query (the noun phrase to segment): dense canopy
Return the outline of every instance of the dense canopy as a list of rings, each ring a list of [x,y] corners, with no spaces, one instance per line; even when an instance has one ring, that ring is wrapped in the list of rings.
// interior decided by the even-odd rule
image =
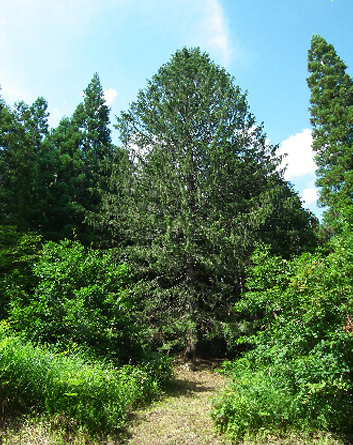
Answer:
[[[114,122],[122,146],[113,145],[109,111],[98,75],[94,75],[72,117],[63,117],[56,128],[49,128],[46,99],[39,97],[31,106],[19,101],[13,108],[0,99],[0,393],[4,398],[4,412],[19,413],[36,411],[79,423],[90,431],[120,432],[129,412],[138,401],[148,402],[171,376],[168,355],[191,360],[200,357],[232,358],[225,366],[231,381],[229,388],[214,404],[213,415],[216,426],[234,441],[271,435],[302,433],[304,438],[352,432],[353,354],[352,194],[353,82],[335,49],[320,36],[313,36],[308,57],[311,120],[321,204],[327,208],[322,226],[302,205],[301,199],[284,177],[276,146],[269,144],[263,127],[251,113],[247,98],[232,76],[197,48],[177,50],[138,93],[135,101]]]

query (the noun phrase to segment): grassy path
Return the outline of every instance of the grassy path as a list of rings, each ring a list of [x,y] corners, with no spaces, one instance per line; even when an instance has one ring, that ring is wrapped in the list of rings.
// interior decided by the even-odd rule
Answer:
[[[221,445],[229,443],[223,438],[216,434],[209,414],[211,409],[210,398],[214,396],[217,391],[226,384],[226,379],[210,369],[209,363],[199,361],[194,370],[189,369],[188,365],[177,365],[175,371],[175,382],[163,399],[153,404],[149,408],[136,412],[128,432],[128,438],[125,443],[130,445]]]

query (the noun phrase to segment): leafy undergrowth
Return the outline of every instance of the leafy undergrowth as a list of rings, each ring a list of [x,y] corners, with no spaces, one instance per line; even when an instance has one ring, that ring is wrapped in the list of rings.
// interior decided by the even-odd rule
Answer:
[[[328,438],[330,434],[345,434],[347,443],[352,443],[350,439],[353,431],[353,381],[352,377],[353,357],[353,325],[352,321],[353,305],[352,295],[353,285],[353,237],[350,231],[346,236],[332,241],[332,253],[326,256],[319,254],[311,255],[307,254],[289,261],[259,251],[254,254],[247,285],[249,290],[235,307],[241,315],[255,318],[261,327],[254,337],[244,339],[255,346],[241,358],[225,365],[233,381],[227,390],[215,403],[213,417],[220,431],[238,441],[247,436],[270,435],[294,431],[311,437],[322,436],[316,432],[325,432],[323,437]]]
[[[288,418],[288,411],[294,405],[300,403],[295,395],[287,393],[275,378],[271,381],[271,376],[254,370],[250,373],[248,369],[241,367],[243,361],[239,360],[233,366],[238,366],[239,373],[232,372],[229,384],[224,390],[220,391],[213,401],[214,408],[212,415],[218,430],[230,438],[231,443],[245,445],[307,445],[311,444],[324,445],[345,445],[353,443],[346,434],[333,433],[324,428],[309,428],[305,422],[295,418],[295,412],[292,418]]]
[[[322,445],[345,445],[344,439],[336,438],[327,433],[318,432],[314,434],[299,433],[295,431],[288,431],[277,434],[259,433],[255,435],[243,437],[240,441],[236,442],[225,435],[217,433],[215,426],[211,419],[211,412],[214,399],[221,393],[226,392],[231,382],[225,374],[218,371],[219,362],[198,361],[195,366],[187,364],[176,363],[174,377],[165,396],[147,408],[137,411],[133,418],[124,445],[230,445],[236,443],[240,445],[307,445],[311,444]]]
[[[225,445],[235,443],[246,445],[306,445],[310,444],[325,445],[345,445],[344,441],[324,433],[318,433],[314,435],[308,435],[291,432],[284,434],[258,434],[243,438],[238,442],[232,442],[224,436],[216,434],[210,415],[212,400],[219,391],[227,391],[229,380],[223,375],[213,370],[214,366],[219,364],[214,362],[198,361],[195,366],[187,364],[177,363],[175,367],[174,378],[168,386],[167,391],[157,402],[148,407],[139,409],[130,417],[130,427],[116,436],[100,438],[90,435],[85,427],[75,420],[67,418],[63,415],[39,416],[28,415],[9,422],[0,435],[0,443],[4,445],[142,445]]]
[[[127,365],[117,368],[103,362],[89,362],[79,354],[59,354],[50,349],[23,342],[18,336],[6,336],[0,339],[0,379],[1,417],[4,442],[10,443],[74,443],[80,444],[89,443],[89,436],[96,437],[117,436],[126,424],[128,412],[139,404],[149,402],[161,391],[161,387],[169,375],[169,366],[164,358],[158,358],[138,367]],[[26,442],[23,438],[18,442],[15,438],[17,429],[22,436],[30,431],[51,431],[52,439],[48,442]],[[20,427],[13,420],[25,414],[31,419],[38,418],[37,422],[20,420]],[[80,441],[73,439],[63,441],[61,436],[78,437]],[[47,422],[43,416],[47,417]]]

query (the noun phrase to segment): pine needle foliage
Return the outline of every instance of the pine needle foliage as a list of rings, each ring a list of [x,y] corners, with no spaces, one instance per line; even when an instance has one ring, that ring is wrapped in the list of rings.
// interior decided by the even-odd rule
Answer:
[[[105,222],[125,238],[126,254],[140,284],[136,291],[141,299],[143,317],[150,329],[152,342],[173,345],[173,341],[180,341],[193,356],[199,343],[217,338],[222,330],[220,321],[227,319],[233,303],[243,291],[244,269],[257,242],[263,238],[274,246],[284,246],[288,255],[306,246],[305,237],[312,232],[310,216],[303,210],[299,199],[277,171],[279,160],[276,156],[276,147],[268,144],[262,125],[258,125],[250,111],[246,96],[228,72],[218,66],[197,48],[191,49],[184,48],[175,53],[155,74],[128,109],[119,116],[117,125],[122,142],[130,160],[130,165],[126,173],[112,178],[111,194],[106,197]],[[116,200],[111,199],[115,192]]]
[[[322,206],[327,207],[325,218],[331,232],[338,229],[337,223],[345,208],[352,205],[353,187],[353,80],[347,72],[347,66],[337,54],[335,48],[319,35],[313,35],[311,43],[311,47],[308,54],[308,68],[311,76],[307,79],[311,94],[310,103],[311,123],[313,127],[313,148],[316,152],[315,160],[318,167],[317,174],[317,184],[320,188],[320,202]]]

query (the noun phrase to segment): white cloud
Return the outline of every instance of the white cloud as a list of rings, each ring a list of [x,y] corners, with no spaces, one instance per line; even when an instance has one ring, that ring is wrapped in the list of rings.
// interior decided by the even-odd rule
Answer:
[[[310,187],[312,188],[307,188],[302,191],[301,196],[303,201],[307,204],[315,203],[317,201],[318,197],[318,190],[314,187]]]
[[[4,83],[1,86],[0,94],[5,100],[7,104],[12,106],[15,102],[19,101],[23,101],[27,103],[31,103],[35,100],[35,96],[31,95],[25,88],[17,84],[16,82],[8,81],[5,79]],[[3,82],[3,77],[2,80]]]
[[[227,22],[219,0],[207,0],[202,3],[203,7],[203,11],[201,19],[196,28],[198,28],[198,38],[203,41],[201,46],[212,52],[218,53],[223,65],[227,67],[229,65],[232,54],[232,49],[231,47]]]
[[[118,94],[116,90],[112,88],[110,88],[105,91],[104,90],[104,95],[107,106],[108,105],[113,103],[115,99]]]
[[[135,0],[138,12],[143,18],[142,23],[160,32],[167,33],[169,39],[173,38],[177,42],[177,46],[200,47],[202,51],[207,51],[213,59],[224,66],[228,67],[235,51],[240,52],[234,46],[234,42],[231,42],[229,28],[226,16],[223,9],[221,0],[180,0],[176,1],[156,0]]]
[[[310,129],[305,129],[301,132],[291,136],[282,142],[279,149],[279,154],[287,154],[283,161],[283,164],[288,166],[284,175],[286,180],[290,180],[295,177],[299,177],[308,174],[314,174],[316,169],[316,165],[313,158],[314,157],[314,153],[312,149],[312,137]]]
[[[206,3],[206,17],[205,24],[210,34],[210,40],[209,44],[221,53],[224,64],[227,66],[229,62],[231,54],[230,46],[229,41],[229,36],[225,17],[219,2],[216,0],[208,0]]]

